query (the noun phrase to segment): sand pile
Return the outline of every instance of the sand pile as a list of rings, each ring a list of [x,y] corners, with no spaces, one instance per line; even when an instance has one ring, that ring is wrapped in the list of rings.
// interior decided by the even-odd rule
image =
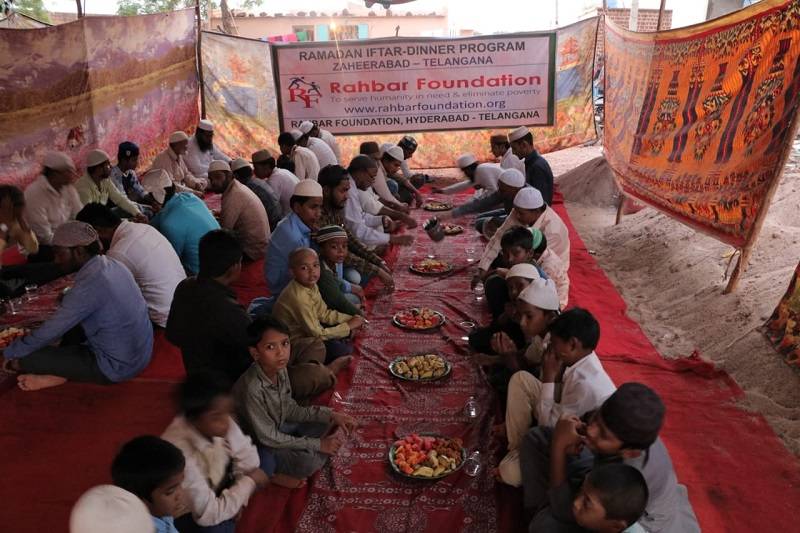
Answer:
[[[614,179],[612,171],[605,158],[601,156],[590,160],[560,175],[556,180],[559,190],[563,194],[565,201],[597,206],[615,207],[619,200],[619,189]]]

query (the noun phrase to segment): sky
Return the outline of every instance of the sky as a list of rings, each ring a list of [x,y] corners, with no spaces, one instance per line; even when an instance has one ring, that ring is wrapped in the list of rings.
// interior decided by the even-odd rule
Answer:
[[[601,5],[601,0],[496,0],[490,3],[486,2],[458,0],[418,0],[401,6],[399,10],[426,13],[447,8],[451,29],[472,29],[485,33],[553,29],[556,19],[556,5],[558,12],[558,25],[562,26],[576,21],[594,5]],[[701,22],[705,17],[707,0],[667,0],[666,8],[673,10],[673,28]],[[287,0],[283,8],[275,8],[276,0],[265,0],[262,8],[257,8],[266,12],[309,10],[332,12],[347,7],[347,0]],[[116,13],[117,0],[85,0],[86,13]],[[44,0],[48,10],[74,12],[76,8],[75,0]],[[659,0],[639,0],[640,8],[659,8]],[[616,4],[630,7],[631,0],[616,0]],[[230,7],[235,8],[241,3],[237,0],[229,0]],[[486,5],[497,5],[496,9],[487,10]],[[372,10],[383,11],[382,7],[376,6]]]

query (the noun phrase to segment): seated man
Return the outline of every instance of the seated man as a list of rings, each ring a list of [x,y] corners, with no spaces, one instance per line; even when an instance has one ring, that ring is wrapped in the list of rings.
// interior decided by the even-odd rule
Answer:
[[[73,184],[77,178],[77,171],[73,161],[67,154],[60,152],[49,152],[44,156],[42,173],[25,190],[26,216],[31,228],[39,241],[40,251],[39,255],[43,261],[52,261],[53,256],[51,246],[52,237],[56,228],[75,217],[83,206],[78,193]]]
[[[548,206],[552,205],[553,193],[553,185],[554,179],[551,168],[546,160],[538,153],[534,147],[532,134],[526,126],[521,126],[510,133],[508,137],[513,151],[515,155],[524,160],[526,180],[527,184],[532,187],[538,189],[541,193],[545,202]]]
[[[22,373],[17,379],[20,389],[31,391],[62,384],[68,380],[104,384],[125,381],[138,375],[149,363],[153,345],[153,330],[150,322],[146,303],[130,271],[121,262],[99,254],[101,247],[97,233],[90,225],[72,220],[56,229],[52,243],[55,248],[56,262],[67,272],[77,272],[74,283],[53,315],[29,334],[15,341],[3,351],[4,369]],[[64,337],[60,346],[52,345],[68,333],[81,340],[74,344]],[[78,324],[83,332],[70,331]]]
[[[339,163],[337,158],[333,151],[326,142],[319,138],[311,135],[311,131],[315,128],[311,121],[303,121],[298,129],[303,134],[297,141],[298,145],[309,148],[316,155],[321,169],[329,165],[338,165]]]
[[[324,302],[317,286],[320,275],[320,262],[317,253],[309,248],[298,248],[289,254],[289,265],[293,278],[283,290],[277,300],[273,309],[273,315],[288,327],[292,343],[309,338],[322,340],[326,346],[326,361],[331,362],[352,352],[351,334],[365,323],[363,317],[345,314],[329,308]]]
[[[208,184],[206,179],[200,179],[193,174],[187,167],[185,158],[189,142],[189,138],[185,132],[181,131],[176,131],[171,134],[169,138],[169,145],[165,150],[158,154],[151,165],[151,169],[160,169],[167,172],[174,184],[178,192],[194,192],[198,194],[202,193]]]
[[[119,144],[118,150],[117,165],[112,168],[110,178],[114,185],[133,202],[137,203],[141,211],[149,218],[153,216],[153,209],[159,207],[150,194],[145,191],[141,184],[136,172],[139,160],[139,148],[135,143],[128,141]]]
[[[270,152],[265,149],[252,154],[253,170],[257,179],[267,183],[277,196],[280,203],[281,211],[281,218],[291,211],[290,202],[291,197],[294,193],[294,189],[299,180],[293,173],[285,169],[276,167],[276,160]],[[274,225],[270,219],[270,227],[274,229],[277,225],[277,220]]]
[[[313,124],[313,126],[309,133],[310,137],[319,138],[323,141],[330,147],[334,154],[336,159],[336,164],[341,164],[342,160],[341,151],[335,136],[330,131],[320,128],[318,124]]]
[[[356,428],[356,419],[344,413],[332,411],[329,407],[317,406],[301,407],[294,399],[292,385],[286,367],[290,360],[291,345],[287,327],[279,321],[268,316],[257,319],[248,329],[250,355],[255,362],[235,384],[233,394],[238,414],[243,428],[254,440],[261,453],[266,452],[273,455],[276,463],[274,473],[297,480],[296,486],[301,486],[306,479],[320,469],[327,462],[328,456],[337,454],[347,435]]]
[[[419,173],[413,173],[410,168],[408,161],[412,159],[418,147],[418,143],[414,137],[406,135],[396,144],[403,150],[404,159],[401,163],[401,171],[398,179],[407,181],[409,185],[414,188],[419,188],[427,182],[433,181],[431,177],[427,175]],[[413,192],[409,188],[405,191],[400,189],[401,199],[407,203],[411,202]]]
[[[266,180],[259,179],[255,177],[253,168],[244,158],[238,158],[231,161],[230,167],[236,180],[250,189],[259,199],[264,208],[268,218],[270,228],[275,228],[285,214],[282,208],[277,194]]]
[[[372,188],[379,199],[385,206],[396,210],[407,211],[407,206],[411,203],[399,203],[401,202],[396,195],[404,188],[409,190],[417,204],[422,206],[423,200],[422,196],[411,183],[403,178],[399,178],[398,190],[397,194],[390,190],[389,182],[399,172],[403,158],[403,152],[401,148],[397,146],[392,146],[384,152],[377,166],[377,171]]]
[[[382,155],[381,149],[377,142],[371,141],[362,142],[359,148],[359,155],[365,155],[373,159],[377,162],[380,162]]]
[[[214,160],[221,160],[229,163],[232,159],[216,147],[213,141],[214,133],[214,123],[209,120],[203,119],[200,120],[193,136],[189,139],[185,159],[186,165],[189,171],[197,178],[207,183],[207,174],[210,163]]]
[[[175,289],[186,276],[179,258],[168,240],[152,226],[122,220],[107,207],[99,204],[88,204],[78,213],[77,220],[91,225],[97,232],[108,257],[118,260],[130,270],[146,301],[151,321],[156,325],[163,328],[166,324]]]
[[[209,232],[220,228],[219,224],[204,202],[191,193],[175,193],[176,188],[166,172],[159,170],[149,172],[143,176],[143,185],[163,207],[151,221],[151,225],[162,233],[174,248],[187,272],[192,275],[199,272],[200,264],[198,251],[200,239]]]
[[[3,254],[7,248],[17,245],[25,255],[37,254],[39,246],[38,240],[25,219],[25,198],[22,192],[16,187],[12,185],[0,185],[0,268],[3,268]]]
[[[506,134],[497,134],[490,137],[490,148],[493,155],[500,160],[500,166],[503,170],[511,168],[518,170],[525,175],[525,165],[524,161],[514,154],[513,150]]]
[[[439,220],[447,220],[451,218],[476,213],[478,214],[474,227],[482,234],[486,235],[485,226],[490,220],[495,224],[495,228],[501,225],[513,207],[513,199],[520,190],[525,187],[525,176],[515,169],[510,169],[501,172],[498,178],[496,191],[465,203],[448,212],[438,214]]]
[[[320,169],[320,165],[316,155],[312,151],[307,148],[297,144],[297,140],[302,137],[302,133],[298,129],[291,132],[284,132],[279,135],[278,140],[279,147],[282,154],[290,158],[294,164],[294,173],[301,181],[307,179],[316,180]]]
[[[113,183],[110,179],[111,167],[108,154],[101,150],[96,149],[89,152],[87,156],[87,166],[86,173],[77,181],[75,186],[79,194],[82,204],[95,203],[106,205],[109,201],[113,203],[112,207],[116,207],[121,216],[131,217],[138,222],[147,222],[147,218],[136,204],[130,201]]]
[[[222,227],[232,231],[241,245],[246,260],[255,261],[263,258],[265,253],[270,236],[270,228],[266,210],[256,194],[246,186],[235,179],[228,163],[220,160],[211,161],[208,171],[209,191],[222,194],[220,221]]]

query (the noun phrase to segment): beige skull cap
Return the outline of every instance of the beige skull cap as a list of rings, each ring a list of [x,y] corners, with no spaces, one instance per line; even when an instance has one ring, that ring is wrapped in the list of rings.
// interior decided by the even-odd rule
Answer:
[[[77,221],[68,221],[56,228],[52,240],[52,245],[60,247],[69,248],[81,246],[86,246],[98,240],[99,238],[98,234],[92,226],[86,223]]]
[[[70,156],[62,152],[51,151],[45,154],[42,163],[43,167],[58,171],[68,171],[77,172],[74,162]]]
[[[208,173],[219,171],[224,171],[231,172],[231,167],[227,161],[221,160],[212,160],[208,168]]]
[[[110,161],[109,155],[104,151],[100,149],[92,149],[87,155],[86,164],[87,168],[94,167],[104,163]]]
[[[180,142],[189,140],[189,136],[183,131],[175,131],[170,135],[169,140],[169,144],[172,144]]]
[[[198,124],[197,128],[204,131],[213,132],[214,130],[214,124],[212,121],[205,119],[201,119]]]
[[[243,158],[237,158],[230,162],[230,167],[231,171],[236,171],[243,168],[247,167],[251,167],[249,162]]]
[[[309,179],[299,181],[295,187],[293,195],[305,197],[323,197],[323,191],[321,185],[317,181]]]
[[[509,133],[508,137],[509,141],[513,142],[523,138],[525,136],[531,132],[526,126],[522,126],[515,129]]]

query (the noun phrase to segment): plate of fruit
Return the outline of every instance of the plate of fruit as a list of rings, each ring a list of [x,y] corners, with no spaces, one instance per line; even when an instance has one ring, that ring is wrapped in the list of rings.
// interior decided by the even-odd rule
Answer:
[[[445,235],[456,235],[461,233],[464,231],[463,226],[454,224],[445,223],[443,226],[443,230]]]
[[[451,367],[450,363],[438,354],[432,354],[428,353],[415,355],[398,357],[389,364],[389,372],[394,376],[405,381],[426,382],[435,381],[444,378],[449,375],[451,371]]]
[[[25,336],[28,332],[25,328],[15,327],[9,327],[0,331],[0,350],[7,348],[12,342],[18,338]]]
[[[458,470],[464,464],[466,453],[461,439],[444,437],[440,435],[425,435],[412,434],[394,442],[391,446],[389,452],[389,461],[392,468],[396,473],[408,478],[428,480],[437,480],[447,476]]]
[[[428,211],[446,211],[450,210],[454,207],[451,203],[434,200],[429,200],[421,207]]]
[[[445,316],[440,312],[427,308],[411,308],[397,312],[393,317],[392,322],[398,327],[411,330],[422,331],[434,329],[439,327],[445,323]]]
[[[449,263],[436,259],[427,258],[411,264],[409,268],[412,272],[423,275],[437,275],[451,272],[453,268]]]

